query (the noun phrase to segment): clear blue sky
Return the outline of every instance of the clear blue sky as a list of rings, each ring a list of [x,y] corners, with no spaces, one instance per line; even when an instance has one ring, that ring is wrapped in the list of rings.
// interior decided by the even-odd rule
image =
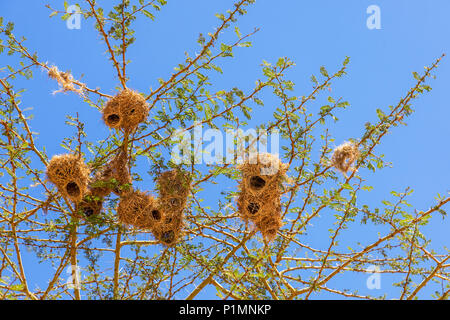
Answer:
[[[260,64],[263,59],[274,62],[279,56],[287,56],[296,62],[296,67],[287,74],[296,84],[296,94],[307,94],[310,89],[309,77],[324,65],[331,71],[336,70],[347,55],[351,57],[347,76],[335,83],[332,93],[349,101],[352,106],[338,114],[340,121],[328,129],[338,142],[361,135],[365,122],[376,119],[376,108],[385,109],[399,100],[413,84],[412,71],[422,72],[423,68],[443,53],[450,54],[450,0],[390,0],[319,0],[313,1],[284,0],[280,1],[257,1],[239,23],[242,32],[251,32],[255,26],[262,28],[252,39],[253,47],[236,50],[234,59],[224,61],[221,65],[225,75],[217,78],[216,87],[250,89],[261,74]],[[369,198],[363,200],[377,206],[381,199],[389,198],[389,190],[403,191],[409,185],[416,191],[410,201],[419,209],[426,209],[435,202],[434,197],[437,193],[444,194],[449,191],[450,174],[449,169],[450,149],[448,145],[450,112],[448,95],[450,87],[450,57],[445,57],[437,72],[437,79],[430,82],[433,90],[415,102],[414,107],[416,111],[408,120],[408,127],[396,127],[378,149],[394,166],[373,174],[366,172],[367,183],[374,186]],[[56,65],[63,70],[69,70],[90,87],[100,87],[104,93],[113,94],[118,82],[105,53],[106,48],[93,27],[93,20],[82,20],[80,30],[69,30],[59,17],[48,18],[50,12],[43,4],[49,3],[56,8],[62,8],[63,1],[0,0],[0,15],[15,22],[15,33],[28,39],[25,45],[32,51],[38,51],[40,59]],[[158,78],[167,78],[177,64],[183,61],[185,50],[192,54],[199,49],[196,41],[198,34],[211,32],[219,20],[213,15],[232,7],[232,1],[190,0],[169,1],[153,22],[141,18],[135,24],[137,41],[129,50],[128,56],[133,62],[128,66],[129,86],[143,92],[149,92],[149,87],[156,87]],[[64,152],[59,143],[73,129],[64,125],[65,115],[79,113],[92,140],[106,137],[108,130],[102,125],[98,112],[84,103],[74,94],[50,94],[58,85],[43,72],[36,71],[34,80],[20,84],[28,89],[23,98],[23,104],[34,108],[33,130],[40,133],[38,144],[46,147],[49,155]],[[436,217],[422,231],[437,244],[435,249],[441,251],[443,244],[450,248],[449,222]],[[382,277],[382,289],[375,292],[365,289],[365,276],[342,280],[347,288],[359,288],[361,293],[380,294],[397,292],[390,288],[390,277]],[[373,3],[381,8],[381,30],[369,30],[366,26],[366,8]],[[320,243],[321,233],[310,233],[311,237],[304,242],[312,244]],[[13,62],[0,55],[0,67]],[[260,116],[271,114],[271,99],[266,101],[267,111]],[[43,280],[36,273],[30,277],[37,283]],[[365,233],[363,229],[355,233],[355,237],[364,237]],[[209,292],[202,298],[215,298]],[[323,298],[331,297],[324,293]]]

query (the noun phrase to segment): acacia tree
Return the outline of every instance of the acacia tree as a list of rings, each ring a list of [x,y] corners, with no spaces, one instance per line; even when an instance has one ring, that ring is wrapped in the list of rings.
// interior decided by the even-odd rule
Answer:
[[[14,33],[12,22],[0,20],[0,54],[14,56],[18,65],[8,65],[0,77],[0,149],[0,298],[5,299],[192,299],[209,289],[222,299],[306,299],[320,296],[323,291],[344,298],[377,299],[387,296],[366,296],[353,289],[335,285],[334,280],[366,272],[370,266],[378,266],[380,274],[394,274],[400,299],[415,299],[426,288],[437,282],[439,289],[431,297],[446,300],[449,294],[449,252],[443,245],[439,253],[429,248],[430,242],[420,231],[431,220],[445,216],[444,206],[450,201],[449,195],[441,196],[427,208],[414,210],[407,202],[412,190],[391,191],[396,201],[385,201],[377,208],[356,202],[360,193],[373,192],[363,177],[369,171],[377,172],[388,165],[377,152],[377,147],[392,129],[402,124],[411,113],[413,100],[432,89],[426,83],[442,58],[436,60],[420,74],[414,73],[415,82],[397,103],[384,110],[378,110],[375,118],[365,124],[362,135],[350,140],[360,150],[353,169],[344,175],[335,170],[332,160],[334,138],[326,128],[331,121],[337,121],[335,112],[350,106],[344,99],[328,95],[334,82],[345,75],[349,58],[345,58],[342,66],[331,74],[322,66],[319,75],[311,77],[312,86],[309,92],[296,93],[293,82],[285,76],[294,63],[285,57],[262,65],[262,75],[252,90],[211,90],[210,75],[221,71],[220,61],[231,58],[236,48],[250,46],[249,38],[258,30],[242,35],[235,23],[255,0],[238,0],[230,11],[217,15],[219,23],[214,31],[198,38],[201,50],[178,65],[169,79],[161,80],[157,88],[143,94],[149,106],[149,118],[131,133],[113,129],[102,141],[90,141],[83,122],[76,113],[68,116],[68,121],[76,130],[61,143],[66,149],[85,158],[91,172],[95,172],[122,148],[127,149],[134,181],[152,181],[163,171],[175,166],[169,155],[175,142],[171,139],[179,127],[189,131],[200,125],[206,128],[241,129],[254,115],[253,109],[264,107],[263,95],[274,95],[280,103],[269,119],[258,117],[259,129],[279,129],[281,141],[280,159],[289,166],[288,179],[283,185],[281,209],[282,226],[272,241],[267,241],[253,226],[240,218],[236,202],[239,190],[221,192],[214,199],[216,206],[205,205],[205,197],[213,197],[204,188],[217,181],[234,186],[241,176],[236,164],[182,165],[192,178],[192,188],[185,214],[184,237],[173,247],[162,246],[148,231],[138,230],[121,225],[116,218],[117,196],[107,196],[101,215],[91,219],[80,219],[73,204],[47,179],[46,168],[52,155],[46,153],[43,143],[36,143],[36,134],[29,126],[31,114],[21,102],[23,91],[17,89],[32,78],[34,70],[45,70],[59,82],[62,91],[79,96],[84,103],[101,111],[114,94],[112,88],[99,88],[47,64],[45,59],[27,48],[24,39]],[[93,0],[85,0],[79,8],[84,19],[93,21],[104,44],[120,90],[126,88],[131,74],[127,74],[128,49],[134,42],[133,22],[137,19],[152,19],[166,0],[122,0],[107,13]],[[333,212],[333,226],[323,238],[328,240],[324,246],[312,247],[306,244],[312,223],[321,224],[323,212]],[[32,287],[27,279],[43,261],[52,265],[47,282],[41,287]],[[352,231],[366,224],[378,238],[373,242],[352,238]],[[72,278],[77,280],[74,286],[67,283],[66,269],[71,266],[82,266],[81,279],[73,267]],[[48,6],[50,13],[70,20],[71,15],[64,10]],[[151,170],[147,172],[135,164],[142,157],[151,163]],[[235,41],[221,43],[221,33],[235,33]]]

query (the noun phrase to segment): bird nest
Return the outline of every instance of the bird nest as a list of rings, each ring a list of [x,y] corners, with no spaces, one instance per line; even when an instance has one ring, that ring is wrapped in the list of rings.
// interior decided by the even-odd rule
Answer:
[[[282,163],[277,156],[267,153],[262,153],[251,156],[247,161],[237,167],[242,172],[242,179],[240,185],[240,189],[248,193],[255,195],[268,194],[272,194],[276,195],[279,191],[282,182],[285,177],[288,165]]]
[[[129,89],[124,89],[108,101],[103,109],[102,114],[103,120],[108,127],[118,129],[120,128],[126,131],[131,131],[137,127],[142,122],[144,122],[147,117],[149,110],[148,105],[144,97],[137,92]]]
[[[164,172],[158,176],[156,185],[159,195],[159,200],[162,208],[167,212],[181,212],[185,209],[188,197],[190,193],[191,188],[190,183],[190,175],[186,172],[176,169]]]
[[[358,159],[359,155],[359,151],[358,147],[354,144],[350,142],[345,142],[334,149],[333,154],[331,158],[331,163],[335,168],[346,176],[349,170],[353,171],[354,169],[352,166],[354,162]]]
[[[175,213],[170,214],[166,213],[160,224],[155,224],[152,229],[152,232],[156,239],[157,239],[163,244],[170,247],[176,245],[182,237],[183,231],[182,231],[184,224],[184,218],[182,213]]]
[[[83,95],[83,91],[85,88],[85,84],[78,82],[77,83],[79,87],[75,88],[74,84],[75,82],[73,77],[71,73],[69,72],[63,72],[59,70],[56,66],[53,66],[48,69],[48,76],[53,79],[55,79],[58,83],[61,89],[53,92],[54,93],[72,91],[78,93],[79,95]]]
[[[252,221],[257,229],[261,232],[266,239],[273,240],[277,232],[281,226],[281,201],[282,183],[286,176],[288,165],[282,163],[276,155],[266,153],[262,153],[251,156],[246,162],[238,166],[242,174],[242,179],[239,185],[240,192],[237,201],[237,205],[241,218],[247,221]]]
[[[240,195],[237,202],[239,212],[242,218],[246,221],[252,221],[257,230],[259,230],[267,240],[271,241],[275,238],[278,231],[282,224],[281,219],[281,208],[280,197],[271,199],[267,201],[262,201],[257,197],[251,195],[247,196]]]
[[[91,190],[90,190],[87,195],[83,198],[81,202],[77,203],[76,208],[77,215],[83,218],[89,218],[94,216],[99,215],[103,207],[103,199],[93,194],[92,194]]]
[[[158,208],[157,201],[154,197],[144,192],[138,190],[134,190],[122,197],[119,202],[117,209],[118,218],[120,222],[126,225],[130,225],[140,229],[152,229],[155,223],[156,222],[162,219],[160,209]]]
[[[151,230],[162,222],[163,218],[163,213],[159,207],[157,200],[153,196],[148,196],[148,203],[145,209],[140,212],[136,217],[134,224],[135,227],[140,229]]]
[[[254,222],[259,220],[274,208],[279,200],[279,197],[265,197],[257,196],[247,193],[243,193],[241,192],[237,200],[237,206],[241,217],[245,220],[250,220]]]
[[[132,190],[132,180],[128,165],[128,159],[126,153],[121,150],[117,155],[100,170],[95,175],[91,184],[94,194],[101,197],[106,197],[112,192],[119,196],[126,194]]]
[[[107,166],[95,174],[90,184],[91,192],[95,195],[99,197],[106,197],[110,195],[110,194],[116,186],[116,184],[113,179],[112,170]]]
[[[274,240],[276,236],[278,231],[282,225],[281,216],[281,206],[276,206],[273,211],[264,216],[255,223],[256,227],[268,241]]]
[[[47,166],[47,175],[49,180],[57,186],[59,192],[62,196],[67,197],[75,203],[81,201],[87,190],[89,178],[89,170],[83,160],[75,155],[71,154],[66,154],[62,155],[54,155]]]

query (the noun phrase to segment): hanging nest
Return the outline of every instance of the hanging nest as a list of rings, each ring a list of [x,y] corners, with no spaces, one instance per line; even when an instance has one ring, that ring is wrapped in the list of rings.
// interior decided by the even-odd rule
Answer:
[[[188,197],[190,193],[191,188],[190,183],[190,177],[189,173],[176,169],[164,172],[158,176],[157,181],[157,185],[156,187],[159,193],[159,200],[164,211],[169,212],[181,212],[185,209]]]
[[[62,155],[54,155],[47,166],[47,175],[49,180],[56,185],[60,194],[76,203],[81,201],[87,190],[89,178],[89,170],[83,160],[72,154],[66,154]]]
[[[152,208],[154,208],[156,202],[154,198],[146,193],[138,190],[134,190],[122,197],[120,199],[117,209],[117,213],[119,221],[124,224],[134,226],[137,228],[151,228],[152,226],[150,222]]]
[[[105,166],[104,168],[99,171],[94,175],[93,180],[90,184],[91,191],[95,196],[102,197],[106,197],[110,195],[110,194],[116,186],[113,180],[113,174],[112,170],[109,166]]]
[[[174,214],[166,214],[161,223],[154,225],[152,231],[156,239],[157,239],[163,244],[167,246],[174,246],[182,237],[183,232],[182,231],[184,224],[184,218],[182,213],[178,213]]]
[[[245,162],[238,166],[242,174],[242,179],[239,185],[240,192],[237,201],[237,207],[241,218],[247,222],[252,221],[257,229],[262,233],[264,237],[270,241],[274,239],[281,225],[281,201],[282,183],[286,176],[288,165],[282,163],[277,156],[267,153],[261,153],[252,156]]]
[[[137,228],[142,229],[148,230],[152,230],[156,226],[162,222],[164,214],[160,209],[158,205],[157,199],[149,195],[148,194],[147,205],[144,210],[141,211],[136,217],[133,225]]]
[[[238,200],[238,209],[242,217],[246,220],[250,219],[254,220],[267,211],[272,211],[273,207],[279,205],[282,188],[282,182],[286,175],[287,166],[280,161],[277,156],[266,153],[262,153],[249,158],[246,162],[238,166],[242,174],[242,179],[239,185],[240,192]]]
[[[257,196],[250,194],[241,193],[237,200],[237,206],[241,217],[246,221],[250,220],[256,223],[268,215],[273,216],[279,215],[280,210],[281,206],[281,198],[279,194],[275,197],[269,196],[265,197]]]
[[[256,227],[268,241],[274,240],[276,236],[278,231],[282,225],[281,218],[281,206],[278,206],[273,209],[275,210],[270,212],[255,223]]]
[[[249,194],[245,194],[241,193],[238,198],[237,203],[238,210],[242,218],[247,221],[248,220],[256,221],[260,219],[264,214],[266,210],[265,202],[253,195]]]
[[[117,129],[120,128],[129,132],[136,128],[141,122],[144,122],[147,117],[149,110],[148,105],[144,97],[135,91],[128,89],[124,89],[119,93],[107,102],[102,112],[102,116],[103,120],[108,127]]]
[[[121,151],[100,170],[95,174],[90,185],[94,194],[100,197],[106,197],[112,192],[119,196],[126,194],[132,190],[132,180],[128,165],[128,160],[125,152]]]
[[[242,173],[242,179],[240,186],[241,191],[255,195],[270,194],[276,196],[279,192],[282,180],[285,176],[288,166],[282,163],[277,156],[267,153],[261,153],[252,156],[245,162],[237,167]]]
[[[354,144],[350,142],[345,142],[334,149],[333,154],[331,160],[331,164],[338,170],[346,176],[349,170],[353,171],[354,169],[352,166],[359,156],[359,152],[358,147]]]
[[[120,196],[129,192],[132,190],[132,180],[129,168],[128,167],[128,158],[126,152],[122,151],[111,161],[110,167],[112,171],[112,176],[115,180],[116,185],[113,189],[113,191],[116,195]]]
[[[102,209],[103,205],[103,199],[95,195],[90,191],[89,191],[87,195],[83,198],[81,202],[77,203],[76,208],[77,215],[83,218],[89,218],[93,216],[99,215]]]

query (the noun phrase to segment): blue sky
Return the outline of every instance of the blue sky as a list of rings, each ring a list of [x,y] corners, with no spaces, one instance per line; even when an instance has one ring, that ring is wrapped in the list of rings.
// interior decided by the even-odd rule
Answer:
[[[279,56],[286,56],[295,61],[296,67],[288,72],[288,77],[296,83],[296,95],[307,94],[310,90],[310,74],[317,73],[322,64],[332,71],[338,69],[346,55],[351,57],[347,76],[335,83],[332,93],[350,102],[351,106],[337,115],[341,120],[329,128],[337,143],[352,137],[361,137],[365,122],[376,119],[376,108],[385,109],[399,100],[413,84],[412,71],[422,72],[425,65],[429,65],[443,53],[450,54],[449,21],[450,4],[448,0],[421,1],[417,0],[348,0],[344,1],[322,0],[311,1],[284,0],[280,1],[257,1],[238,22],[242,33],[251,32],[256,26],[261,29],[252,39],[253,47],[236,50],[234,59],[224,60],[221,64],[224,74],[216,79],[215,87],[251,89],[261,73],[260,65],[263,59],[274,63]],[[437,79],[430,82],[433,90],[414,103],[415,112],[408,120],[408,126],[394,128],[376,152],[386,154],[386,160],[393,163],[393,167],[365,175],[368,184],[375,187],[366,200],[374,204],[389,197],[389,190],[403,191],[409,185],[415,190],[411,202],[417,209],[426,209],[433,204],[435,195],[448,192],[450,150],[448,145],[450,110],[447,96],[450,84],[450,64],[446,56],[436,73]],[[44,7],[45,2],[61,10],[63,1],[4,1],[0,2],[0,15],[15,22],[15,34],[26,36],[26,46],[32,51],[38,51],[40,59],[56,65],[63,70],[69,70],[90,87],[100,87],[103,92],[113,94],[118,82],[111,64],[106,58],[105,47],[94,29],[92,20],[82,20],[80,30],[69,30],[59,17],[48,18],[50,11]],[[129,50],[128,56],[133,62],[128,66],[129,86],[143,92],[156,87],[158,78],[167,79],[177,64],[183,61],[185,50],[192,54],[199,49],[196,40],[199,33],[207,34],[219,23],[214,14],[232,7],[232,1],[179,0],[169,2],[156,17],[155,22],[139,18],[135,24],[137,41]],[[109,132],[102,124],[97,111],[84,103],[74,94],[50,94],[58,85],[43,72],[36,70],[34,80],[18,84],[28,89],[23,98],[23,104],[33,108],[34,118],[31,122],[32,129],[40,133],[37,143],[47,149],[48,154],[63,153],[59,143],[73,129],[64,125],[65,115],[79,113],[92,140],[105,138]],[[450,245],[448,234],[449,222],[436,217],[422,231],[433,240],[437,250]],[[381,8],[381,30],[369,30],[366,25],[367,7],[374,4]],[[364,294],[365,278],[345,279],[346,287],[359,287]],[[382,279],[382,289],[373,294],[393,293],[388,277]],[[272,101],[268,99],[261,119],[270,114]],[[1,54],[0,66],[15,62]],[[307,242],[320,243],[320,233],[315,233]],[[364,237],[365,233],[363,227],[355,236]],[[203,298],[214,298],[209,291]]]

